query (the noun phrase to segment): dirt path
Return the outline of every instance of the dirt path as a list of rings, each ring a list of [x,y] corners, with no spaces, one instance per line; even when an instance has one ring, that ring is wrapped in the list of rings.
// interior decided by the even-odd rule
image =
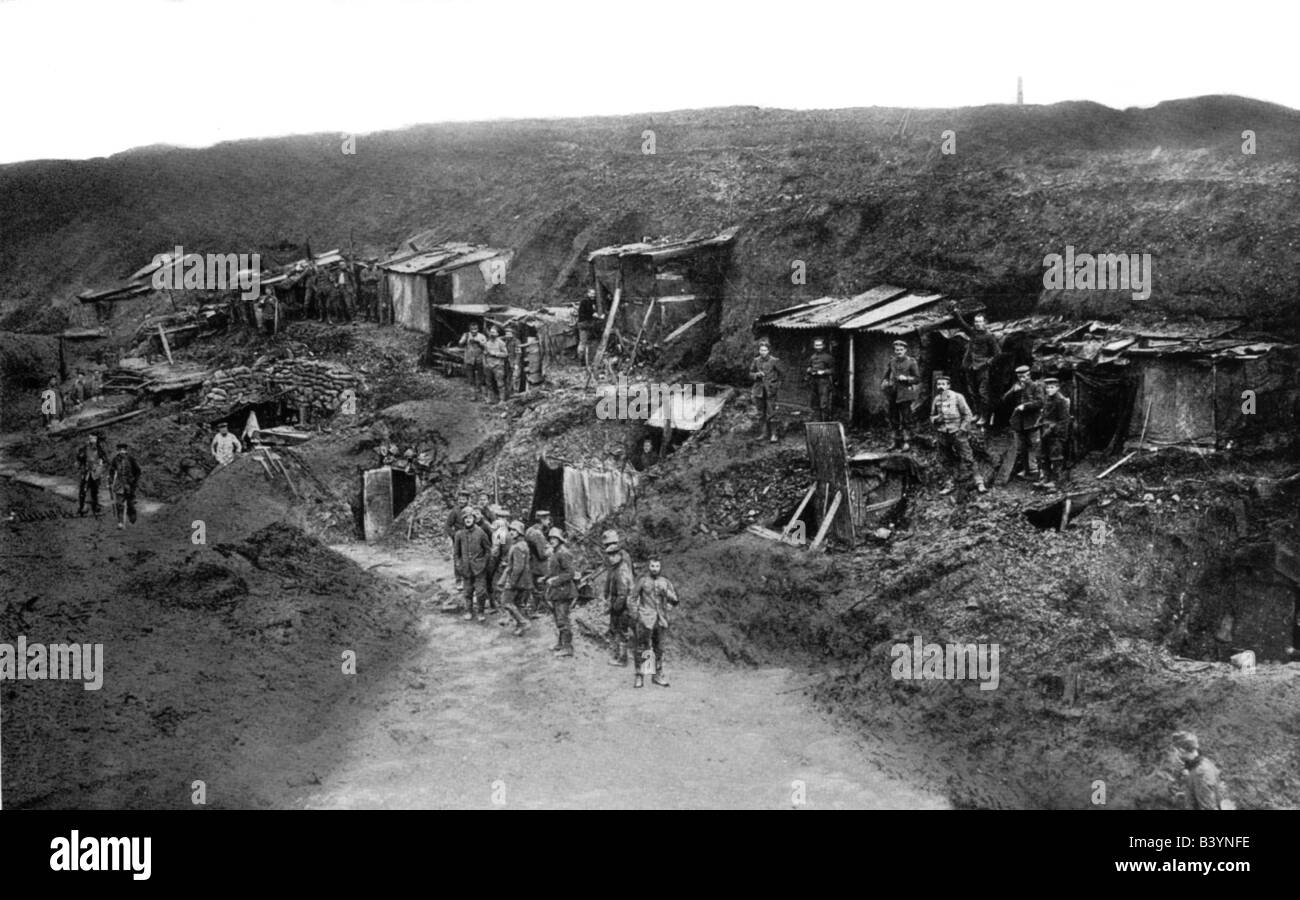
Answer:
[[[809,808],[947,808],[947,800],[882,773],[853,739],[811,708],[801,694],[806,681],[787,669],[737,670],[702,668],[684,660],[670,666],[673,687],[633,689],[631,670],[607,667],[602,649],[580,637],[573,660],[552,659],[553,626],[538,619],[531,634],[520,640],[494,624],[475,625],[432,609],[423,622],[427,650],[402,668],[400,677],[366,702],[342,760],[299,805],[311,808],[401,808],[492,807],[495,799],[519,808],[725,807],[730,808],[781,808],[791,806],[796,781],[803,782]],[[397,554],[365,545],[340,545],[333,548],[375,572],[411,585],[448,584],[451,574],[446,560],[413,551]]]

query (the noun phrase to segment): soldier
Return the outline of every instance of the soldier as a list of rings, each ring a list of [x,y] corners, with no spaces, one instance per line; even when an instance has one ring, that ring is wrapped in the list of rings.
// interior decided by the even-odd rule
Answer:
[[[893,432],[893,449],[906,451],[910,449],[910,433],[913,427],[914,413],[913,406],[919,398],[920,386],[920,375],[918,363],[908,355],[906,341],[897,340],[893,342],[894,355],[888,362],[881,385],[887,401],[890,422]]]
[[[504,399],[508,399],[515,393],[522,392],[520,385],[520,379],[523,374],[522,355],[521,345],[516,334],[515,326],[507,325],[504,330],[503,340],[507,351],[504,376]]]
[[[496,403],[502,403],[507,396],[506,379],[508,349],[496,325],[489,325],[488,338],[484,346],[484,370],[488,387]]]
[[[455,505],[450,509],[445,520],[445,531],[450,543],[454,561],[455,545],[455,534],[462,526],[463,509],[470,504],[470,492],[462,488],[457,492]],[[456,591],[463,590],[463,581],[457,568],[456,573]]]
[[[135,524],[137,517],[135,497],[141,470],[136,460],[128,453],[128,444],[118,443],[117,452],[110,463],[109,468],[110,491],[114,500],[115,515],[119,529],[124,529],[126,519]]]
[[[968,434],[973,416],[964,396],[950,389],[950,377],[941,373],[935,376],[936,393],[931,405],[930,421],[937,427],[940,451],[950,463],[955,461],[959,478],[964,478],[974,471],[974,462]],[[981,475],[974,473],[974,482],[978,492],[983,493],[986,489]],[[950,478],[940,494],[948,494],[955,488]]]
[[[661,572],[662,564],[656,556],[648,561],[648,570],[636,583],[629,600],[629,609],[635,631],[635,659],[639,662],[653,654],[655,662],[655,672],[652,683],[668,688],[669,682],[664,669],[668,637],[668,610],[677,606],[679,599],[674,586]],[[638,665],[633,687],[639,688],[643,686],[643,678]]]
[[[1043,380],[1044,396],[1042,411],[1041,465],[1044,487],[1051,489],[1055,487],[1054,479],[1063,479],[1066,444],[1071,419],[1070,402],[1059,391],[1059,378],[1047,378]]]
[[[545,579],[548,573],[548,561],[551,554],[551,546],[548,542],[548,535],[552,525],[552,519],[549,510],[538,510],[535,514],[535,523],[526,530],[525,537],[529,546],[534,583],[534,590],[525,611],[531,619],[539,617],[541,607],[545,598]]]
[[[546,588],[547,598],[551,605],[557,630],[557,643],[552,649],[561,657],[573,657],[573,646],[570,613],[577,596],[576,574],[572,551],[568,548],[564,533],[559,527],[552,527],[548,534],[551,551],[544,583]]]
[[[78,449],[76,459],[79,471],[79,483],[78,516],[86,515],[85,504],[88,493],[90,498],[91,513],[98,518],[101,513],[99,495],[100,484],[108,466],[108,461],[100,434],[91,434],[87,444]]]
[[[523,635],[529,624],[519,607],[520,602],[526,602],[533,585],[530,551],[524,538],[525,526],[520,520],[509,522],[509,545],[500,578],[501,605],[517,625],[512,633],[517,636]]]
[[[813,349],[805,374],[811,381],[811,389],[810,406],[814,417],[813,421],[823,422],[830,420],[833,404],[832,393],[834,381],[835,358],[825,350],[825,341],[821,338],[815,338],[813,344]]]
[[[476,401],[482,399],[482,388],[484,377],[484,347],[486,343],[486,339],[480,331],[480,327],[478,321],[471,321],[467,332],[461,336],[458,344],[465,346],[464,357],[466,371],[470,384],[473,388]]]
[[[1194,733],[1179,731],[1172,736],[1172,745],[1184,767],[1184,800],[1187,810],[1218,810],[1223,808],[1224,792],[1217,767],[1212,761],[1200,754],[1198,738]]]
[[[781,362],[771,355],[770,344],[765,338],[758,343],[758,354],[751,363],[752,395],[756,403],[758,415],[764,434],[773,444],[778,440],[772,418],[778,390],[782,377]]]
[[[588,289],[585,296],[578,306],[576,327],[578,334],[577,358],[579,363],[585,367],[590,365],[591,357],[592,338],[599,328],[599,322],[596,312],[595,289]]]
[[[464,580],[463,594],[465,610],[463,617],[467,622],[475,618],[475,603],[477,599],[477,617],[479,622],[485,622],[485,604],[487,592],[487,565],[492,542],[483,529],[477,526],[475,511],[468,507],[463,511],[462,522],[464,527],[456,531],[454,542],[454,559],[457,572]]]
[[[997,338],[987,331],[986,317],[981,313],[975,315],[972,323],[967,323],[954,300],[949,306],[961,326],[968,334],[970,338],[961,364],[967,380],[967,387],[975,402],[978,415],[976,424],[982,426],[991,421],[992,407],[990,389],[991,364],[1000,352],[1000,344]]]
[[[494,505],[490,510],[490,519],[488,523],[491,536],[491,547],[488,563],[488,606],[494,610],[498,609],[496,586],[497,574],[503,566],[509,543],[509,514],[503,507]]]
[[[211,452],[219,467],[227,466],[233,461],[236,453],[242,452],[243,447],[239,439],[229,432],[227,422],[218,422],[218,433],[213,436],[210,447]]]
[[[1040,433],[1044,394],[1043,386],[1032,380],[1030,366],[1022,365],[1015,369],[1017,381],[1002,397],[1002,403],[1015,399],[1017,403],[1010,418],[1010,424],[1015,440],[1015,475],[1022,476],[1035,480],[1039,477],[1038,460],[1040,453]]]
[[[620,548],[618,532],[610,530],[603,533],[602,540],[605,556],[605,594],[610,618],[609,633],[611,657],[607,664],[614,666],[627,666],[627,649],[631,620],[628,610],[628,602],[634,582],[634,573],[630,557]]]

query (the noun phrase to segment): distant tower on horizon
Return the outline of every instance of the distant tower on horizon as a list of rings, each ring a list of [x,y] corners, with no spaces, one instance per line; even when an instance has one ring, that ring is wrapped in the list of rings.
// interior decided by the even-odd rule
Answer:
[[[1023,77],[1018,75],[1017,82],[1017,100],[1016,98],[1017,105],[1023,105],[1024,101],[1023,96]]]

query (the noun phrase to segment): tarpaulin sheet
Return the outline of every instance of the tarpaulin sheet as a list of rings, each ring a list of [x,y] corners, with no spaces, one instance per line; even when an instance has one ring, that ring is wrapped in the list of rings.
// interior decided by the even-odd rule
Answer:
[[[405,328],[429,333],[431,329],[427,281],[423,276],[401,274],[389,272],[387,278],[394,315],[394,321]]]
[[[589,530],[592,525],[610,516],[635,497],[636,477],[630,473],[578,469],[566,466],[563,473],[565,522],[567,528],[582,532]]]

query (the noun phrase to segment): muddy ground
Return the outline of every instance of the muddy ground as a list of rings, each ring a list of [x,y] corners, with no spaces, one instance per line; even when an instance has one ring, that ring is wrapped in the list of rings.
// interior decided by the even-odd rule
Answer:
[[[545,620],[522,639],[439,612],[449,583],[442,519],[455,486],[487,489],[518,512],[528,507],[538,452],[593,465],[626,466],[627,427],[592,419],[579,380],[562,371],[549,391],[496,408],[474,403],[464,382],[417,369],[418,340],[360,327],[315,348],[367,369],[366,407],[354,420],[329,422],[311,441],[283,455],[291,480],[269,477],[249,456],[216,473],[184,402],[158,408],[123,427],[147,469],[141,492],[163,505],[123,532],[103,519],[77,518],[67,498],[1,479],[0,570],[9,589],[0,622],[3,639],[103,642],[109,670],[101,692],[58,683],[0,685],[6,802],[12,807],[188,807],[193,780],[206,781],[209,806],[492,806],[495,781],[517,806],[789,806],[792,781],[806,782],[809,806],[1087,807],[1104,780],[1109,807],[1161,808],[1177,804],[1165,739],[1177,727],[1197,730],[1241,808],[1300,806],[1300,665],[1287,661],[1285,636],[1263,610],[1281,610],[1280,588],[1260,576],[1258,549],[1270,539],[1295,540],[1297,494],[1277,480],[1296,468],[1293,455],[1203,459],[1169,455],[1136,461],[1095,487],[1093,460],[1077,467],[1076,484],[1094,488],[1087,511],[1062,531],[1038,529],[1023,513],[1058,499],[1016,483],[987,494],[939,495],[931,451],[915,454],[927,472],[892,538],[814,555],[744,533],[788,513],[807,480],[803,439],[795,428],[777,445],[753,442],[743,396],[680,451],[642,473],[637,501],[612,520],[638,559],[656,550],[684,596],[674,627],[673,688],[632,691],[629,672],[603,665],[605,613],[596,602],[578,611],[578,658],[554,661]],[[373,464],[377,431],[438,444],[445,465],[381,543],[360,544],[354,519],[360,470]],[[1001,684],[895,681],[890,674],[890,647],[912,639],[999,644]],[[69,445],[26,431],[0,440],[6,466],[66,476]],[[1254,676],[1238,672],[1227,659],[1242,646],[1270,647]],[[357,652],[356,675],[342,673],[345,650]],[[879,435],[851,435],[854,447],[878,446]],[[260,350],[253,346],[221,350],[237,358]]]

